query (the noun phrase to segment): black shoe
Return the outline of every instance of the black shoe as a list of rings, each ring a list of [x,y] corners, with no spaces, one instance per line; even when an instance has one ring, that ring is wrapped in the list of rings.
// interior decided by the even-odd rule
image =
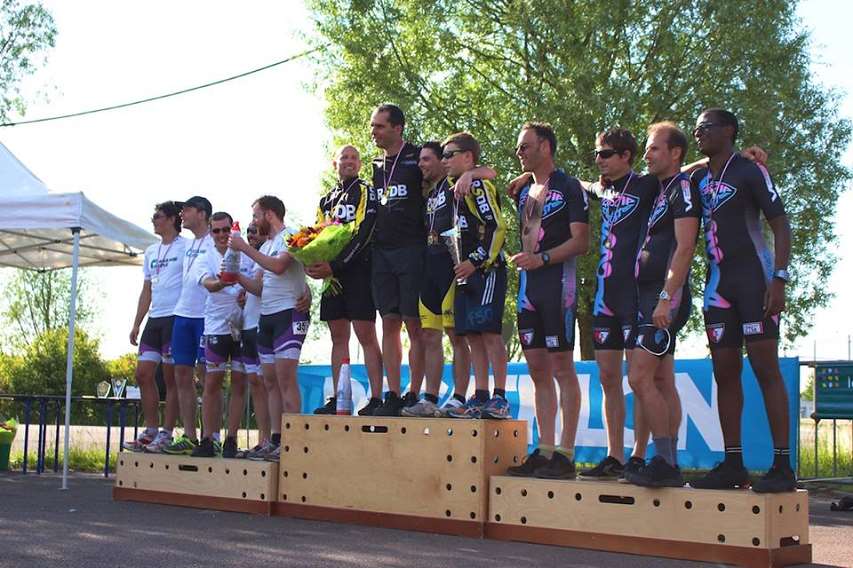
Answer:
[[[358,416],[373,416],[376,409],[382,406],[382,400],[378,398],[371,397],[366,405],[357,412]]]
[[[507,470],[507,475],[521,477],[533,477],[536,470],[549,464],[549,460],[542,455],[541,454],[539,449],[536,449],[524,459],[521,465],[509,467]]]
[[[626,480],[635,485],[646,487],[681,487],[685,484],[682,478],[680,469],[671,465],[661,456],[655,456],[649,463],[638,471],[632,472],[626,474]]]
[[[576,476],[575,463],[559,451],[554,451],[550,462],[545,466],[536,470],[534,474],[536,478],[549,479],[557,479],[561,480],[568,479],[574,479]]]
[[[411,407],[418,403],[419,399],[418,395],[410,391],[404,394],[402,398],[404,408],[405,407]]]
[[[331,397],[327,400],[326,404],[314,410],[314,415],[335,415],[337,411],[336,406],[336,397]]]
[[[222,458],[235,458],[238,452],[238,448],[236,438],[232,437],[226,437],[223,445],[222,454]]]
[[[738,468],[732,465],[728,464],[725,461],[720,463],[710,471],[703,477],[690,482],[690,487],[698,489],[727,489],[744,488],[750,485],[750,480],[747,470],[742,467]]]
[[[204,457],[211,458],[216,456],[216,454],[213,443],[213,439],[205,437],[201,440],[198,446],[197,446],[192,450],[191,455],[193,457]]]
[[[630,473],[637,473],[642,468],[646,465],[644,459],[636,456],[631,456],[623,467],[623,471],[618,480],[621,483],[629,483],[627,476]]]
[[[593,468],[579,472],[578,478],[586,480],[615,480],[622,476],[624,467],[619,461],[611,456],[608,456]]]
[[[765,475],[755,482],[752,486],[752,490],[757,493],[778,493],[795,491],[797,484],[796,476],[791,468],[786,466],[779,467],[774,466],[769,469]]]
[[[381,406],[375,409],[373,416],[380,417],[398,417],[401,415],[401,411],[404,406],[403,399],[396,394],[391,392],[385,394],[385,399]]]

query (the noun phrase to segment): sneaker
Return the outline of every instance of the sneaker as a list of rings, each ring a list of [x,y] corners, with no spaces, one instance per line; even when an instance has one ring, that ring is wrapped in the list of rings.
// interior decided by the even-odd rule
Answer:
[[[243,457],[250,460],[257,461],[264,461],[265,455],[274,449],[274,447],[270,441],[266,440],[259,443],[251,449],[245,451]],[[240,457],[239,453],[237,457]]]
[[[519,477],[534,477],[536,471],[541,468],[547,466],[550,461],[541,454],[539,449],[537,447],[532,453],[525,457],[521,465],[509,467],[507,470],[507,475]]]
[[[405,406],[402,398],[395,394],[390,392],[387,392],[383,404],[374,411],[373,416],[380,417],[395,417],[400,416],[401,410]]]
[[[222,457],[230,459],[236,458],[238,452],[238,448],[236,438],[232,437],[226,437],[225,441],[222,447]]]
[[[281,444],[275,446],[272,450],[265,455],[263,461],[272,462],[278,463],[280,459],[281,449]]]
[[[190,455],[193,457],[200,457],[211,458],[217,456],[216,448],[215,447],[216,441],[209,438],[202,438],[199,444],[192,450]]]
[[[402,398],[403,403],[405,407],[409,407],[413,406],[419,402],[419,398],[418,394],[410,391],[404,394]]]
[[[449,411],[457,409],[464,407],[465,403],[461,401],[456,398],[450,398],[442,407],[438,409],[441,417],[449,417]]]
[[[635,485],[646,487],[682,487],[684,484],[680,469],[670,464],[661,456],[656,456],[651,459],[649,463],[636,472],[632,471],[626,475],[626,480]]]
[[[376,409],[382,406],[382,400],[378,398],[371,397],[366,405],[356,413],[360,416],[373,416]]]
[[[156,437],[149,434],[144,429],[137,437],[135,440],[123,443],[121,447],[125,450],[133,452],[143,452],[146,446],[150,444]]]
[[[634,473],[639,472],[641,468],[645,467],[645,459],[635,456],[631,456],[623,467],[623,471],[618,480],[621,483],[629,483],[627,477],[629,473]]]
[[[559,451],[554,451],[551,459],[547,465],[536,470],[534,474],[535,477],[545,479],[574,479],[576,476],[575,463]]]
[[[772,466],[765,475],[755,482],[752,486],[752,490],[757,493],[778,493],[795,491],[797,487],[797,481],[796,476],[792,469],[786,466],[780,467]]]
[[[482,408],[486,405],[487,401],[480,401],[473,397],[466,402],[464,406],[448,410],[447,415],[449,418],[462,419],[480,419],[482,415]]]
[[[163,453],[165,448],[172,444],[173,440],[172,435],[162,430],[160,430],[151,443],[144,447],[144,451],[147,453],[153,453],[158,454]]]
[[[194,441],[183,435],[182,435],[176,439],[168,446],[163,449],[163,453],[171,455],[191,455],[193,450],[199,445],[198,441]]]
[[[743,467],[737,468],[724,462],[721,462],[703,477],[689,482],[690,487],[698,489],[726,489],[745,488],[751,484],[747,470]]]
[[[499,396],[493,396],[481,409],[481,417],[488,419],[506,419],[510,417],[510,406],[507,400]]]
[[[591,480],[615,480],[620,478],[624,472],[624,467],[618,460],[611,456],[607,456],[593,468],[581,471],[578,475],[578,479]]]
[[[319,415],[335,415],[337,411],[336,404],[336,397],[329,397],[326,404],[314,410],[312,414]]]
[[[438,406],[434,403],[425,399],[423,399],[414,405],[405,407],[401,411],[401,416],[412,417],[431,418],[440,416],[440,412]]]

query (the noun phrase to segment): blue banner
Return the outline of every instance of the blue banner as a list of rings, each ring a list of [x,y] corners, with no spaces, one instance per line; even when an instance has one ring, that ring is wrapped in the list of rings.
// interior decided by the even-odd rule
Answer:
[[[679,434],[678,459],[682,468],[710,468],[723,459],[723,443],[717,408],[717,386],[714,381],[710,359],[675,360],[676,385],[682,402],[683,418]],[[576,442],[576,461],[594,464],[605,456],[607,440],[603,416],[603,397],[596,363],[589,361],[575,362],[581,393],[581,411]],[[747,468],[753,470],[767,469],[772,463],[772,441],[762,395],[748,360],[744,360],[743,372],[744,408],[742,423],[744,459]],[[508,367],[507,396],[513,417],[528,421],[528,443],[533,447],[538,437],[534,406],[534,388],[525,363],[510,363]],[[310,413],[332,395],[331,367],[327,365],[300,365],[298,375],[302,396],[303,412]],[[789,404],[791,464],[796,471],[798,439],[799,362],[797,358],[782,358],[780,364]],[[353,397],[357,409],[366,404],[369,394],[367,375],[363,365],[353,365],[352,370]],[[634,446],[633,411],[634,398],[625,375],[622,387],[626,395],[626,421],[624,437],[627,453]],[[439,396],[441,405],[453,394],[452,367],[446,364]],[[404,366],[402,372],[403,391],[409,382],[408,367]],[[561,436],[557,415],[557,440]],[[468,395],[474,393],[472,379]]]

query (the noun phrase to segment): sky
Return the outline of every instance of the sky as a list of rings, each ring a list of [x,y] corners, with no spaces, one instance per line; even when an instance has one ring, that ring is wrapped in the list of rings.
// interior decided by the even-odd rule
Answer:
[[[330,167],[329,131],[323,120],[323,99],[309,90],[315,74],[308,60],[303,59],[233,82],[178,97],[117,111],[46,123],[0,129],[0,140],[54,191],[82,191],[102,207],[147,229],[154,202],[180,200],[199,194],[209,197],[216,210],[224,210],[245,223],[250,219],[250,204],[255,197],[269,192],[283,197],[289,225],[311,220],[320,190],[321,174]],[[305,49],[304,34],[312,29],[309,15],[300,2],[166,2],[160,0],[142,3],[83,0],[74,2],[47,0],[42,3],[53,14],[59,33],[46,65],[22,83],[28,118],[52,116],[154,96],[230,76],[286,58]],[[853,69],[844,24],[853,13],[846,3],[823,0],[805,0],[799,7],[804,26],[812,32],[813,73],[821,84],[853,94]],[[853,225],[837,222],[839,260],[828,285],[837,298],[815,314],[812,332],[787,353],[810,359],[816,344],[818,358],[846,358],[853,323],[839,314],[853,314],[853,296],[844,294],[846,283],[853,281],[853,256],[842,253],[853,248]],[[141,281],[141,268],[88,269],[87,274],[99,313],[94,328],[100,334],[102,354],[109,359],[132,350],[128,340]],[[680,343],[679,357],[704,357],[707,353],[703,336]],[[836,219],[853,219],[853,191],[840,198]],[[324,341],[307,346],[306,357],[316,362],[325,360],[329,344]],[[853,119],[853,99],[844,97],[839,113]],[[853,149],[847,148],[838,158],[853,167]],[[364,109],[367,126],[370,109]]]

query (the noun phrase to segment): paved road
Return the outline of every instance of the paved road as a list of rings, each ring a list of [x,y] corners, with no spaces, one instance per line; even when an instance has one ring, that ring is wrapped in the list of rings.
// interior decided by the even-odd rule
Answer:
[[[59,491],[60,479],[53,475],[25,475],[0,473],[0,568],[59,566],[63,568],[95,568],[103,566],[142,566],[146,568],[225,567],[236,566],[258,568],[285,566],[353,567],[358,566],[413,568],[417,567],[514,568],[522,566],[557,567],[608,567],[631,568],[706,567],[712,565],[544,546],[473,539],[346,525],[111,501],[111,482],[93,475],[76,474],[70,481],[71,491]],[[853,513],[831,513],[827,501],[814,499],[811,504],[812,538],[817,566],[853,566]]]

